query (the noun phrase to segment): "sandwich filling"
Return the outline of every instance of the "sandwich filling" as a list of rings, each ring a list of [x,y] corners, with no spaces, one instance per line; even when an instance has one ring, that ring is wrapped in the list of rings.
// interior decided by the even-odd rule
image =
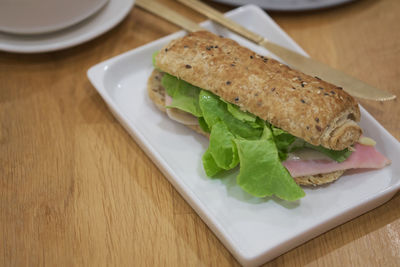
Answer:
[[[303,145],[301,149],[295,149],[291,148],[286,159],[282,163],[293,178],[311,176],[330,173],[339,171],[343,171],[351,169],[358,169],[362,168],[377,169],[382,168],[390,163],[388,159],[375,149],[374,144],[364,145],[357,143],[354,147],[354,151],[351,152],[350,156],[340,163],[338,158],[333,159],[327,155],[320,152],[314,149],[304,147]],[[167,111],[169,118],[185,125],[199,125],[198,118],[191,114],[180,110],[176,108],[168,108]],[[165,106],[169,106],[172,103],[172,99],[167,93],[165,101]]]

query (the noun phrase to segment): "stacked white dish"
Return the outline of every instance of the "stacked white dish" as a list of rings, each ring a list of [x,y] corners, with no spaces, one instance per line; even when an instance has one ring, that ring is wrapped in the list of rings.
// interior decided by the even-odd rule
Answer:
[[[35,6],[30,7],[33,11],[30,13],[35,23],[30,24],[22,22],[18,23],[11,15],[7,17],[3,16],[0,20],[0,50],[9,52],[28,53],[34,53],[54,51],[74,46],[90,40],[102,34],[116,26],[130,12],[135,0],[81,0],[77,2],[77,0],[65,1],[69,5],[77,5],[80,9],[63,7],[62,0],[54,1],[60,3],[56,4],[49,4],[47,8],[43,8],[42,21],[35,12]],[[23,5],[31,3],[33,1],[5,1],[0,3],[2,7],[0,13],[5,13],[7,8],[9,14],[20,11],[21,12],[13,15],[17,17],[25,17],[30,14],[24,9],[18,9],[18,4]],[[54,12],[62,12],[55,15]]]

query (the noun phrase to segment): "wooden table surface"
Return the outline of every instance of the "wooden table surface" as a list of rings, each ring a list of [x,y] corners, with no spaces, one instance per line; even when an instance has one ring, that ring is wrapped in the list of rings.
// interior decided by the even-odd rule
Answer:
[[[115,119],[86,77],[86,71],[92,65],[177,31],[176,27],[136,7],[123,22],[107,33],[85,44],[59,52],[29,55],[0,52],[0,266],[137,266],[167,265],[172,266],[235,266],[239,264]],[[362,0],[329,10],[298,13],[270,13],[278,24],[313,57],[345,71],[371,84],[400,96],[400,0]],[[389,202],[298,247],[269,262],[265,266],[330,266],[334,265],[353,266],[400,266],[400,193]],[[382,103],[361,100],[362,105],[396,138],[400,140],[400,103],[396,100]],[[166,4],[199,22],[205,18],[174,2],[165,0]],[[222,12],[233,7],[215,4]]]

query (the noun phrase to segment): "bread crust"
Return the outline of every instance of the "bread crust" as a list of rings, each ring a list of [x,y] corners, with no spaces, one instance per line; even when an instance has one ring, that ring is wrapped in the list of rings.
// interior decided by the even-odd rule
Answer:
[[[209,32],[199,31],[168,43],[156,56],[157,68],[199,87],[210,91],[231,103],[238,105],[241,109],[252,113],[280,128],[314,145],[321,145],[330,149],[341,150],[353,144],[358,140],[362,133],[361,129],[355,122],[360,120],[360,112],[357,102],[341,88],[314,77],[309,76],[280,63],[275,60],[261,56],[229,39],[217,36]]]
[[[147,85],[147,90],[149,97],[160,111],[166,113],[165,102],[165,90],[161,83],[163,73],[155,69],[152,73],[148,80]],[[310,176],[306,176],[298,177],[294,178],[295,182],[300,185],[307,186],[316,186],[325,184],[330,183],[338,179],[342,175],[344,171],[335,172]],[[203,131],[199,126],[195,125],[185,125],[200,134],[208,138],[209,138],[209,134]]]
[[[335,181],[341,177],[345,171],[344,170],[340,170],[334,172],[321,174],[305,176],[298,177],[294,177],[295,182],[300,185],[305,186],[317,186],[326,184],[331,183]]]

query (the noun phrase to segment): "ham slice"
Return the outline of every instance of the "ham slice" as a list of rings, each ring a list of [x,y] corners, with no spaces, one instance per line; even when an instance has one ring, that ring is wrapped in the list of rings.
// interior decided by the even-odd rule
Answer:
[[[175,108],[168,108],[167,107],[166,112],[170,119],[174,120],[185,125],[198,125],[198,118],[191,114],[180,110]],[[165,94],[165,105],[167,106],[171,105],[172,101],[172,98],[167,94]]]
[[[287,160],[281,163],[288,169],[292,177],[296,177],[321,174],[333,172],[335,171],[352,169],[361,168],[380,169],[389,164],[390,164],[390,160],[383,155],[374,148],[376,147],[357,144],[354,146],[355,150],[344,162],[339,163],[335,161],[331,160],[321,159],[323,160]]]

